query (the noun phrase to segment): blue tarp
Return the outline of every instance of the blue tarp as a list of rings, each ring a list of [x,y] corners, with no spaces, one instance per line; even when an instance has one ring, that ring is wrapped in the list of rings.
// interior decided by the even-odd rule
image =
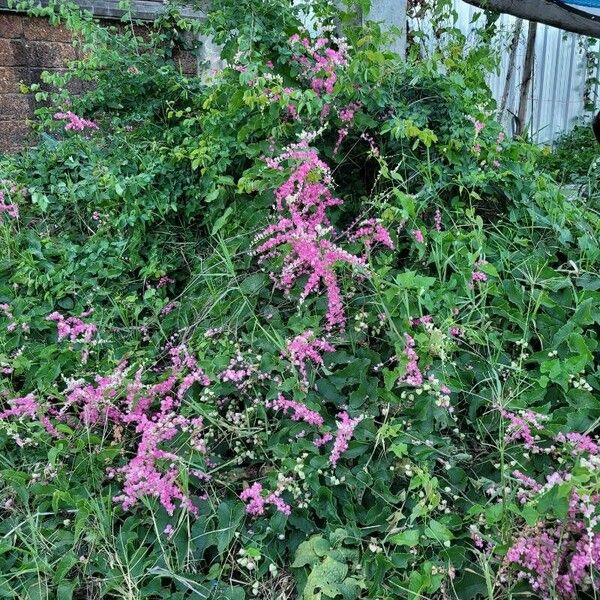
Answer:
[[[562,0],[567,4],[577,6],[582,6],[589,7],[600,8],[600,0]]]

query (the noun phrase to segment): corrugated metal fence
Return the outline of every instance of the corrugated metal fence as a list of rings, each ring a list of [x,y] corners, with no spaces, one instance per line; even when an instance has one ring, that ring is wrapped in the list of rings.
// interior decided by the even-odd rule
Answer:
[[[600,61],[593,59],[600,56],[600,45],[598,41],[540,24],[537,31],[533,77],[529,95],[526,122],[533,140],[539,143],[550,143],[563,132],[571,129],[578,120],[589,120],[594,112],[586,110],[584,99],[586,92],[595,106],[600,109],[599,85],[590,81],[600,79]],[[501,55],[500,72],[491,74],[488,79],[492,91],[499,104],[506,85],[509,57],[509,47],[516,21],[515,17],[504,15],[499,19]],[[510,132],[518,108],[522,70],[526,46],[527,22],[524,23],[516,56],[514,80],[509,90],[507,107],[502,120]],[[454,0],[454,6],[458,16],[458,26],[467,36],[473,29],[472,18],[478,10],[460,0]],[[421,22],[415,26],[424,26]]]

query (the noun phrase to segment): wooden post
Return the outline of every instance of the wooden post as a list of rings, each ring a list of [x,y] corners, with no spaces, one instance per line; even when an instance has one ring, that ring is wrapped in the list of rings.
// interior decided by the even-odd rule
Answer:
[[[527,104],[532,77],[535,57],[535,46],[537,30],[537,22],[529,22],[527,42],[526,52],[524,62],[521,83],[517,120],[517,135],[522,135],[525,129],[525,125],[527,114]]]
[[[498,112],[498,118],[501,122],[502,120],[507,106],[509,93],[513,86],[515,77],[515,65],[518,48],[523,26],[523,19],[519,18],[515,21],[515,26],[510,48],[506,80]]]

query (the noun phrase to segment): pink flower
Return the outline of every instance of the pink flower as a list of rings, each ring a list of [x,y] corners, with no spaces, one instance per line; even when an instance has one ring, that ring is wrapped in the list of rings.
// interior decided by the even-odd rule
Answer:
[[[411,326],[414,327],[419,326],[417,325],[433,324],[433,317],[430,315],[424,315],[424,316],[412,319],[411,320]]]
[[[330,462],[334,468],[335,467],[342,454],[347,450],[349,442],[353,435],[356,427],[361,421],[360,417],[353,419],[350,418],[347,412],[344,411],[338,414],[337,430],[332,451],[330,455]]]
[[[542,421],[547,419],[547,416],[527,411],[521,411],[517,414],[501,409],[501,415],[510,422],[506,432],[505,441],[508,443],[521,441],[528,450],[539,451],[539,447],[536,442],[534,433],[531,430],[543,430]]]
[[[176,508],[175,501],[193,514],[197,514],[197,509],[178,484],[179,471],[177,464],[179,460],[177,455],[160,448],[161,444],[174,438],[181,429],[189,426],[189,420],[173,412],[174,405],[172,399],[166,398],[167,402],[163,403],[161,410],[150,418],[145,414],[135,417],[136,431],[141,434],[141,439],[137,447],[136,454],[125,466],[111,472],[124,475],[123,492],[112,499],[121,505],[124,510],[131,508],[144,496],[156,497],[169,515],[173,514]],[[168,466],[160,466],[166,462]]]
[[[347,123],[353,120],[356,111],[360,108],[361,104],[360,102],[352,102],[340,110],[338,114],[340,118],[343,122]]]
[[[246,507],[246,512],[253,516],[258,516],[263,515],[267,504],[271,504],[280,512],[285,515],[291,514],[291,507],[281,499],[278,493],[271,493],[266,497],[262,496],[263,488],[259,481],[255,483],[241,492],[240,497],[242,501],[247,502]]]
[[[435,228],[438,232],[442,230],[442,217],[439,208],[436,208],[434,219]]]
[[[380,151],[375,141],[371,135],[365,132],[363,132],[360,137],[364,140],[368,142],[372,153],[374,157],[379,157],[380,155]]]
[[[162,276],[159,280],[156,287],[159,288],[163,287],[169,284],[175,283],[174,279],[169,276]]]
[[[34,419],[36,417],[38,409],[38,402],[33,394],[29,394],[22,397],[17,397],[9,400],[9,404],[10,408],[0,413],[0,420],[5,420],[12,417],[18,418],[24,416]]]
[[[306,37],[301,40],[299,35],[295,34],[289,38],[290,43],[298,53],[291,59],[300,65],[302,77],[308,81],[313,91],[318,95],[325,93],[331,94],[337,79],[337,68],[347,65],[347,47],[339,40],[337,44],[338,50],[327,46],[330,41],[323,37],[317,39],[314,43]]]
[[[72,344],[77,342],[90,343],[97,330],[96,325],[85,323],[82,319],[75,317],[70,317],[66,318],[58,312],[56,310],[45,319],[57,322],[58,342],[68,337]]]
[[[478,271],[473,271],[472,274],[471,279],[473,283],[478,282],[483,282],[487,281],[488,278],[486,274],[482,272]]]
[[[293,120],[297,121],[298,119],[299,121],[299,116],[296,108],[293,104],[289,103],[286,108],[288,116]]]
[[[419,357],[414,349],[415,345],[414,339],[409,335],[405,333],[405,344],[406,344],[404,352],[408,360],[404,376],[400,380],[400,381],[416,387],[422,385],[423,381],[423,376],[418,364]]]
[[[327,185],[331,183],[331,175],[326,164],[318,158],[316,151],[309,149],[305,141],[293,146],[270,164],[276,167],[284,160],[292,160],[297,164],[288,178],[275,192],[277,212],[288,214],[280,217],[277,223],[268,227],[258,236],[257,240],[264,240],[256,249],[262,260],[279,256],[284,259],[280,274],[271,273],[272,278],[288,295],[299,278],[308,276],[300,297],[300,304],[323,285],[328,299],[327,328],[331,330],[336,327],[343,329],[345,321],[341,292],[335,270],[342,263],[355,267],[366,268],[366,260],[349,253],[326,238],[332,227],[326,213],[328,208],[342,204],[341,200],[333,196]]]
[[[70,111],[64,112],[58,112],[53,115],[54,120],[66,120],[65,130],[82,131],[87,128],[90,129],[98,129],[98,125],[94,122],[78,116]]]
[[[276,509],[278,511],[283,514],[287,516],[291,514],[291,507],[285,502],[277,494],[273,493],[267,497],[266,502],[273,505]]]
[[[517,571],[517,580],[525,580],[538,597],[545,599],[557,597],[566,600],[575,600],[586,588],[590,578],[600,565],[600,534],[591,530],[590,521],[599,498],[586,499],[579,496],[574,489],[569,499],[568,518],[562,522],[539,521],[535,526],[527,528],[513,543],[506,554],[504,568],[511,567]],[[529,484],[534,493],[544,493],[545,488],[539,489]]]
[[[177,305],[177,302],[171,302],[164,306],[160,312],[161,316],[165,316],[172,312]]]
[[[347,127],[341,127],[338,132],[338,136],[334,147],[333,154],[337,154],[342,143],[347,136],[349,132],[349,128]]]
[[[475,120],[474,122],[474,126],[476,134],[477,135],[485,128],[486,124],[478,120]]]
[[[302,386],[305,390],[308,386],[307,362],[311,362],[315,365],[323,365],[323,360],[320,353],[325,352],[331,352],[335,351],[335,347],[323,339],[316,339],[312,331],[306,331],[287,343],[286,352],[289,356],[292,362],[298,369],[300,373]]]
[[[10,218],[17,219],[19,215],[18,205],[14,203],[7,203],[5,200],[5,196],[4,192],[0,191],[0,215],[6,213]]]
[[[362,239],[366,247],[370,248],[372,244],[379,243],[393,251],[395,247],[387,228],[386,230],[377,219],[370,218],[362,222],[357,230],[348,237],[352,241]]]
[[[314,445],[318,448],[326,444],[333,439],[333,435],[331,433],[327,432],[322,435],[323,436],[318,436],[313,442]]]
[[[320,427],[323,425],[323,417],[318,413],[310,409],[303,404],[302,403],[286,399],[281,393],[275,400],[265,402],[266,406],[275,410],[281,410],[284,414],[291,410],[291,418],[294,421],[302,421],[308,424]]]
[[[425,241],[422,231],[419,229],[417,229],[412,231],[412,233],[414,240],[418,243],[424,243]]]
[[[569,443],[573,445],[572,453],[576,455],[584,452],[589,454],[596,455],[600,452],[600,448],[596,442],[590,436],[577,433],[569,433],[565,434],[559,433],[556,437],[557,441],[564,443]]]

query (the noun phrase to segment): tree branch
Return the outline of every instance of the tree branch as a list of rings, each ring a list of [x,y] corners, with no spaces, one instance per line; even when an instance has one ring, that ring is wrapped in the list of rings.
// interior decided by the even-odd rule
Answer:
[[[510,14],[518,17],[556,27],[568,31],[600,39],[600,16],[591,15],[577,9],[567,6],[556,0],[464,0],[468,3],[479,8]]]

